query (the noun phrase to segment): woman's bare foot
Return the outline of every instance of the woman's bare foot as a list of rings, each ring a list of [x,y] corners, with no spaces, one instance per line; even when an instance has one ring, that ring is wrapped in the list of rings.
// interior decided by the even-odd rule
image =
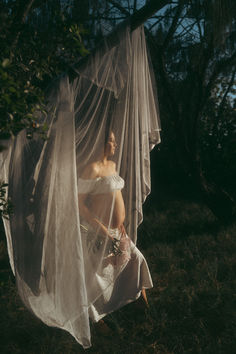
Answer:
[[[144,288],[141,290],[142,296],[142,297],[145,303],[147,308],[149,308],[149,304],[147,299],[146,290]]]
[[[135,303],[135,307],[136,307],[138,311],[139,309],[139,315],[141,316],[145,315],[146,311],[149,307],[149,303],[148,302],[146,293],[145,289],[142,289],[141,291],[141,295],[137,300]]]

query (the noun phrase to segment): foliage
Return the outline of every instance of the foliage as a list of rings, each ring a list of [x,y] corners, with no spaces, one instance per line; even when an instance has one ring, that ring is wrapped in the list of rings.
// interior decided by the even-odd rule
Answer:
[[[22,5],[22,8],[14,2],[10,1],[1,1],[2,8],[1,15],[0,42],[0,78],[1,82],[0,91],[0,114],[1,120],[0,137],[5,138],[16,134],[23,128],[29,128],[35,120],[35,112],[45,110],[46,98],[44,93],[49,81],[67,70],[68,66],[87,52],[83,44],[81,36],[85,31],[82,26],[74,22],[67,8],[51,1],[46,1],[41,4],[37,2],[33,4],[29,11]],[[46,11],[47,16],[44,16]]]
[[[13,206],[10,200],[6,198],[8,184],[5,183],[0,181],[0,215],[7,218],[11,213],[12,215],[13,210]]]
[[[46,1],[26,1],[18,2],[1,0],[0,29],[0,139],[8,139],[23,129],[27,128],[27,137],[31,138],[33,133],[40,134],[41,138],[46,138],[47,126],[37,122],[38,113],[46,114],[47,98],[45,94],[45,89],[52,80],[67,70],[69,65],[88,53],[83,43],[81,36],[86,33],[83,27],[72,18],[69,8],[64,6],[60,2]],[[0,215],[5,215],[10,209],[10,202],[5,198],[5,188],[1,184],[0,189],[2,205]],[[5,148],[1,145],[0,152]]]

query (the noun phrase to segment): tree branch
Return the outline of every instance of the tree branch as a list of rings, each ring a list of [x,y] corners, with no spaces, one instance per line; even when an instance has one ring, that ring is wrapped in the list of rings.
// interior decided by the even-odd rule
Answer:
[[[155,0],[150,0],[147,4],[126,19],[122,23],[118,24],[115,28],[109,35],[105,37],[102,43],[97,47],[87,56],[83,58],[77,63],[73,67],[82,69],[81,68],[86,65],[88,58],[95,55],[96,51],[99,49],[101,50],[106,47],[112,48],[118,43],[119,37],[117,34],[124,27],[129,23],[132,32],[134,30],[142,24],[150,17],[155,13],[168,4],[173,2],[170,0],[159,0],[158,2]],[[70,68],[68,73],[71,79],[77,75],[73,68]],[[117,3],[112,0],[109,0],[115,3]]]
[[[156,49],[158,64],[159,73],[160,77],[160,83],[159,83],[164,89],[165,95],[167,102],[167,106],[169,110],[169,113],[170,117],[174,117],[176,118],[173,124],[177,124],[178,119],[179,115],[178,108],[175,97],[174,96],[173,91],[170,84],[167,72],[166,71],[164,60],[163,53],[161,49],[161,46],[157,44],[153,37],[154,36],[149,35],[150,36],[150,40]],[[147,32],[147,36],[150,33],[148,32]]]
[[[183,0],[180,0],[176,10],[176,12],[171,25],[162,46],[162,50],[164,51],[173,37],[174,34],[176,30],[179,18],[182,11],[183,10],[184,2]]]
[[[137,11],[131,16],[130,17],[131,30],[134,30],[142,24],[149,18],[158,11],[165,6],[172,3],[172,1],[168,0],[160,0],[158,1],[154,0],[150,0],[147,4]]]
[[[108,0],[109,4],[110,3],[116,8],[124,15],[126,16],[130,16],[129,10],[128,12],[123,6],[120,5],[120,4],[113,0]]]
[[[226,102],[227,97],[230,90],[234,83],[235,76],[236,72],[236,69],[234,69],[234,70],[231,77],[230,81],[226,90],[223,96],[221,103],[220,103],[217,115],[218,117],[219,118],[223,112],[224,106]]]
[[[223,59],[216,64],[212,74],[207,85],[205,89],[205,93],[203,99],[203,106],[210,94],[212,87],[213,86],[215,81],[221,72],[225,69],[231,65],[236,63],[236,50],[231,57],[226,59]]]
[[[184,37],[185,36],[190,33],[192,36],[194,31],[197,35],[198,33],[198,31],[194,30],[194,26],[196,25],[197,21],[196,21],[192,23],[187,25],[188,26],[184,26],[183,23],[181,23],[178,25],[182,27],[182,31],[179,33],[178,34],[175,38],[175,39],[179,39]]]

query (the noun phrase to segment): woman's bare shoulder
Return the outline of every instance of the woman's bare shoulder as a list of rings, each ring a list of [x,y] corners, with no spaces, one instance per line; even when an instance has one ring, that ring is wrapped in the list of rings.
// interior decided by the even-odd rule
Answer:
[[[84,179],[94,179],[100,176],[102,171],[101,172],[101,168],[99,168],[99,164],[96,162],[94,162],[86,166],[83,172],[80,177]],[[109,173],[110,170],[110,174],[116,173],[116,163],[113,161],[109,160],[105,171]],[[106,175],[107,173],[102,173],[102,174]]]
[[[99,172],[98,166],[96,162],[94,162],[86,166],[83,172],[80,177],[84,179],[94,179],[98,176],[98,172]]]

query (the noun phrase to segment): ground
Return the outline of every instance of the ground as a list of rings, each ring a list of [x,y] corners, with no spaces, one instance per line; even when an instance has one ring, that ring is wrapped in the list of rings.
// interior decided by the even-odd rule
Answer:
[[[113,334],[108,337],[101,337],[93,331],[93,346],[85,352],[90,353],[96,353],[123,354],[127,353],[144,354],[148,353],[171,354],[183,353],[224,354],[234,354],[235,332],[236,318],[234,305],[236,260],[234,255],[235,245],[236,223],[226,226],[220,225],[207,208],[200,203],[181,199],[176,199],[163,203],[157,207],[146,205],[144,216],[144,220],[139,229],[138,245],[147,259],[153,278],[154,288],[148,291],[150,309],[145,312],[138,310],[134,303],[127,306],[107,317],[107,321],[113,329]],[[1,299],[0,306],[0,353],[61,354],[84,353],[80,345],[67,333],[59,329],[47,327],[32,315],[22,304],[17,293],[14,280],[8,261],[5,241],[2,234],[0,245],[0,295]]]

